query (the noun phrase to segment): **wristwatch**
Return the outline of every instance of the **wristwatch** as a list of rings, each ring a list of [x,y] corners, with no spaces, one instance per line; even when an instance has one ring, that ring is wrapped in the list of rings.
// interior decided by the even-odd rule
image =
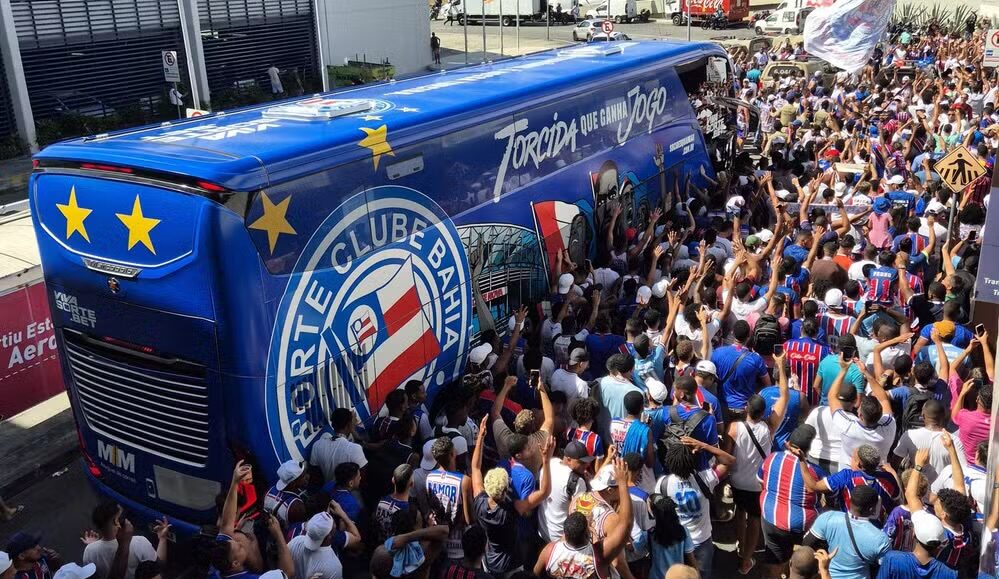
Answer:
[[[916,472],[922,472],[923,468],[923,466],[921,465],[917,465],[913,467]]]

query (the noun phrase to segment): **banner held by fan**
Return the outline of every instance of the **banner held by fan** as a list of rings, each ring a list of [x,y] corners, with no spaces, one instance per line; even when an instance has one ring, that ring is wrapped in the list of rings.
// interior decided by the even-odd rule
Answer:
[[[894,9],[896,0],[839,0],[831,6],[815,9],[806,19],[804,28],[805,48],[807,52],[849,72],[854,72],[862,68],[867,64],[876,45],[883,36]]]

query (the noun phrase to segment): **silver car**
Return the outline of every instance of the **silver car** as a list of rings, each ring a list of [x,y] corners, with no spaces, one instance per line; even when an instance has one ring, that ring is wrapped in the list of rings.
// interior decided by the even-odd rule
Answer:
[[[572,35],[574,41],[589,41],[593,36],[595,34],[601,31],[601,26],[602,20],[588,19],[580,22],[573,28]]]

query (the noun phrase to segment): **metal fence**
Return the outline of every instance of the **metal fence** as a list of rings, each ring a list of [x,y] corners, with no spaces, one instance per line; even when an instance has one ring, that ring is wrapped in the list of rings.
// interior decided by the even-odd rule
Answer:
[[[5,153],[4,144],[13,145],[17,133],[5,68],[2,54],[0,54],[0,158],[10,155]]]
[[[163,82],[161,63],[161,50],[176,50],[184,54],[177,3],[154,0],[14,0],[12,4],[26,81],[35,119],[40,122],[56,116],[71,115],[92,119],[114,115],[127,116],[136,114],[136,107],[154,115],[166,95],[167,85]]]
[[[314,19],[311,0],[198,0],[206,67],[213,106],[225,105],[234,93],[258,93],[262,96],[271,94],[271,85],[267,70],[273,65],[282,71],[281,77],[284,90],[292,94],[315,90],[318,81]]]

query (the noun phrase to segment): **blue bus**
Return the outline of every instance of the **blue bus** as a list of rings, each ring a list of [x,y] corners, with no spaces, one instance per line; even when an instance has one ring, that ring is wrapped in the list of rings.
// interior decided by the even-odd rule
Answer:
[[[54,144],[35,156],[30,198],[61,358],[89,477],[102,494],[118,500],[139,519],[167,514],[180,533],[192,534],[215,522],[215,503],[237,458],[253,462],[259,478],[271,479],[282,460],[307,458],[312,443],[327,430],[331,408],[351,407],[362,421],[378,411],[387,393],[413,378],[425,381],[430,392],[459,377],[478,332],[503,325],[517,304],[546,300],[553,255],[566,249],[577,261],[593,255],[608,203],[623,203],[622,227],[642,227],[667,190],[683,177],[700,183],[702,166],[711,175],[729,159],[735,139],[730,62],[717,44],[648,41],[568,48],[414,78]]]

